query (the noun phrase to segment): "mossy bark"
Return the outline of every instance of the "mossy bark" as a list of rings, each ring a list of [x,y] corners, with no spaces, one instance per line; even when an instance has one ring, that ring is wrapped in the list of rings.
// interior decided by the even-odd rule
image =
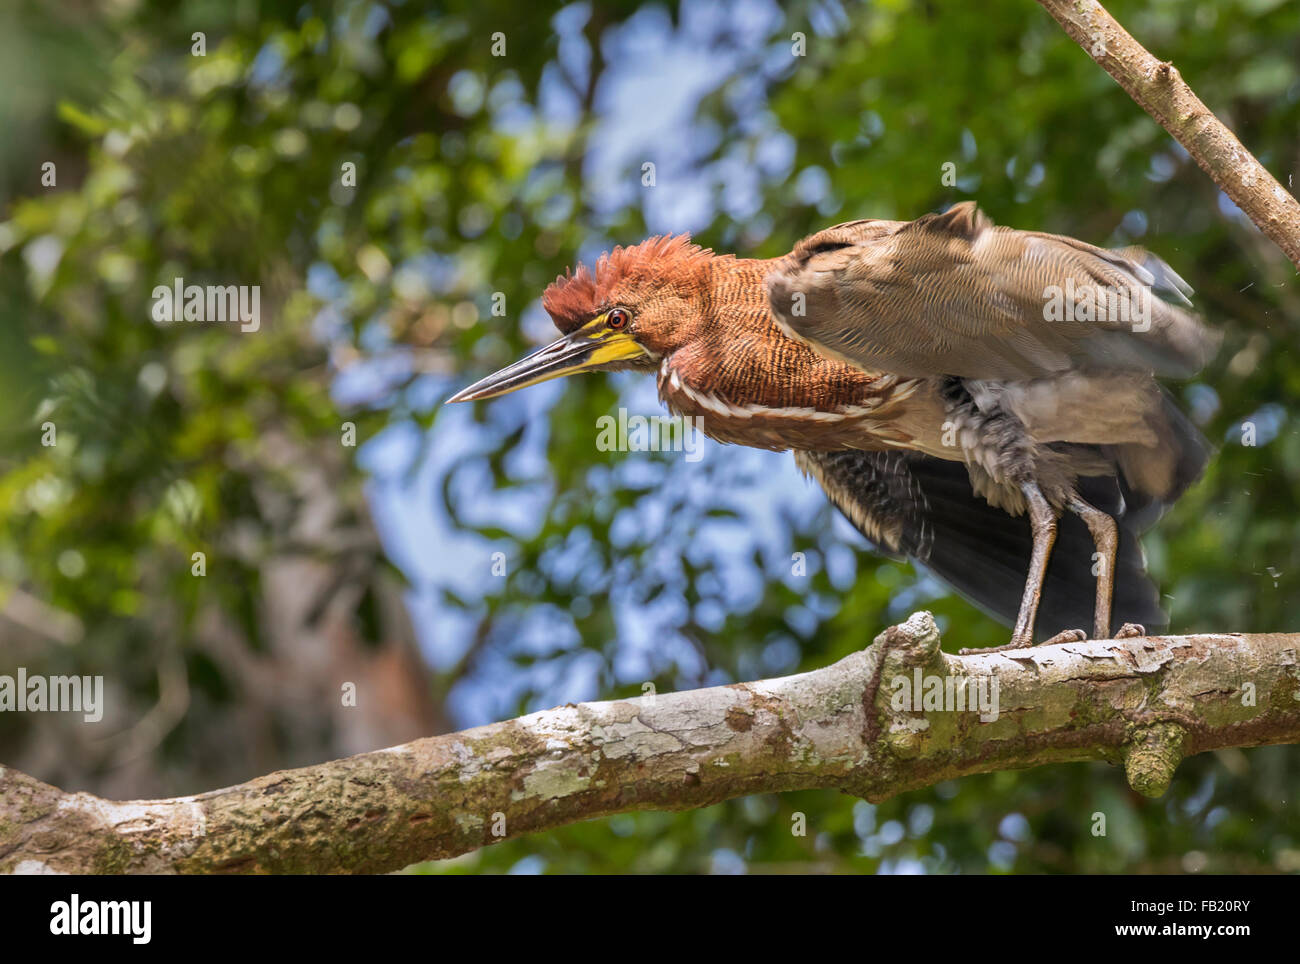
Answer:
[[[11,769],[0,768],[0,872],[192,873],[383,872],[585,819],[644,809],[683,810],[753,793],[832,787],[873,800],[969,774],[1080,760],[1120,762],[1136,790],[1162,794],[1180,759],[1209,749],[1300,742],[1300,634],[1210,635],[1096,641],[965,656],[944,654],[933,618],[920,612],[877,638],[874,645],[823,669],[791,677],[628,700],[569,705],[512,720],[256,779],[241,785],[172,800],[111,802],[84,793],[68,794]],[[996,693],[996,714],[952,703],[979,688]],[[917,679],[936,704],[900,698]]]

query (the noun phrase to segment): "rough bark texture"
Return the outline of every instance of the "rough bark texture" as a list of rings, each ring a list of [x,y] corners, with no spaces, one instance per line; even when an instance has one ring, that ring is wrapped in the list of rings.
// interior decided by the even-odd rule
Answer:
[[[383,872],[425,859],[458,855],[497,841],[595,817],[642,809],[683,810],[753,793],[831,787],[875,801],[962,775],[1084,759],[1124,764],[1131,786],[1148,795],[1163,794],[1180,759],[1209,749],[1300,742],[1300,634],[1206,635],[1097,641],[965,656],[943,654],[931,614],[922,612],[877,637],[874,645],[823,669],[785,678],[627,700],[569,705],[513,720],[263,777],[238,786],[174,800],[111,802],[84,793],[68,794],[11,769],[0,768],[0,872]],[[901,681],[913,682],[938,676],[954,696],[997,684],[998,713],[903,705]]]
[[[1124,88],[1133,100],[1163,126],[1187,151],[1233,202],[1300,268],[1300,203],[1275,179],[1193,92],[1170,62],[1155,58],[1139,43],[1095,0],[1038,0],[1073,39]]]

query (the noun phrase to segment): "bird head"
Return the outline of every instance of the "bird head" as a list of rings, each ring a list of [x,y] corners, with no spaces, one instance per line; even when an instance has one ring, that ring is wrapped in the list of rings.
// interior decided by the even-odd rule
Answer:
[[[662,359],[693,338],[703,321],[703,304],[713,252],[693,244],[687,236],[655,237],[635,246],[619,247],[601,256],[593,270],[584,265],[559,277],[546,289],[541,302],[564,337],[455,394],[449,401],[458,402],[491,398],[544,381],[583,371],[654,370]]]

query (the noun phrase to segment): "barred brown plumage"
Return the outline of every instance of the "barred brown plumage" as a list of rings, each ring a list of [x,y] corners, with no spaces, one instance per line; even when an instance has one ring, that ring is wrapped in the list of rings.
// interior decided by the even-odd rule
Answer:
[[[458,393],[452,402],[487,398],[576,371],[633,369],[656,373],[660,398],[674,413],[698,417],[705,433],[721,442],[794,452],[801,469],[818,480],[834,503],[881,551],[918,561],[1013,627],[1013,645],[1090,622],[1094,636],[1108,636],[1114,622],[1165,623],[1136,537],[1202,473],[1208,447],[1155,380],[1157,375],[1192,375],[1212,355],[1218,340],[1188,309],[1190,289],[1166,263],[1138,248],[1110,251],[1062,236],[997,227],[968,202],[912,222],[858,220],[817,232],[777,259],[747,259],[715,254],[683,237],[659,237],[613,251],[551,284],[542,301],[565,338]]]

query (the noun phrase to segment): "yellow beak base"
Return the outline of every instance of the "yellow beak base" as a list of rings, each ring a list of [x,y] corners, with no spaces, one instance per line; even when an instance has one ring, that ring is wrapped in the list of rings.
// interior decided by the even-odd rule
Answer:
[[[645,357],[649,354],[625,331],[610,329],[606,324],[606,315],[601,315],[583,327],[511,365],[469,386],[450,398],[448,402],[465,402],[497,397],[542,382],[580,372],[597,369],[605,365]]]

